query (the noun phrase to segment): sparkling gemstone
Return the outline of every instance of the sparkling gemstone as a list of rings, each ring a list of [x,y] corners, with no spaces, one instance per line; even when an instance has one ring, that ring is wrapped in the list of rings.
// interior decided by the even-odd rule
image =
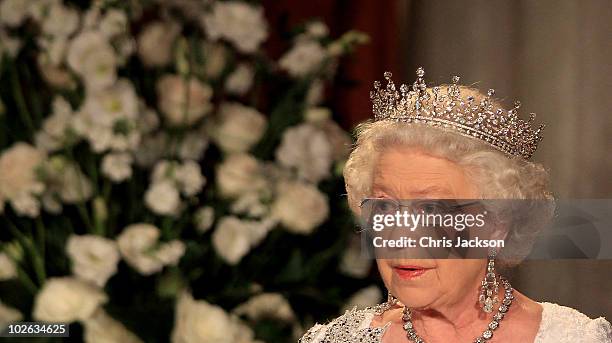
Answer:
[[[413,326],[412,322],[408,322],[404,323],[404,328],[405,330],[412,329],[413,327]]]
[[[494,319],[497,321],[501,321],[503,319],[504,315],[504,314],[500,312],[494,315]]]
[[[483,338],[488,339],[486,340],[490,339],[493,336],[493,332],[489,330],[488,330],[483,333]]]
[[[499,322],[497,321],[493,321],[489,324],[489,328],[492,330],[494,330],[499,326]]]
[[[508,311],[508,307],[505,305],[501,305],[499,309],[500,312],[504,313]]]

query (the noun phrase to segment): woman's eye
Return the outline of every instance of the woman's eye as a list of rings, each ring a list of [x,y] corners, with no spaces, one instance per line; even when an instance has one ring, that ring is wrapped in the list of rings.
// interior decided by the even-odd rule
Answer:
[[[445,207],[438,203],[432,202],[430,203],[423,203],[418,206],[420,211],[431,214],[443,213],[445,209]]]

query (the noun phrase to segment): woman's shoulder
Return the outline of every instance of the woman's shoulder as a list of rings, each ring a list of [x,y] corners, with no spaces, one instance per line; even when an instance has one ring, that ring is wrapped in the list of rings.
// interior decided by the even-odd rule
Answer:
[[[580,312],[572,308],[552,303],[541,303],[543,308],[541,325],[534,343],[567,343],[571,342],[606,343],[612,342],[612,327],[610,323],[602,317],[596,319],[592,319]]]
[[[326,324],[316,324],[305,333],[303,337],[299,340],[299,343],[339,342],[351,342],[380,343],[383,336],[388,326],[380,327],[369,327],[375,314],[373,308],[359,309],[355,309],[348,310],[340,316],[330,321]]]

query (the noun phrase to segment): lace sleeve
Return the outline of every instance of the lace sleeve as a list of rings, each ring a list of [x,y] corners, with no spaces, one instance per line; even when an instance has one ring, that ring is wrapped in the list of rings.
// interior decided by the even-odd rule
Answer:
[[[585,315],[576,310],[571,308],[550,303],[542,303],[543,309],[541,326],[534,342],[535,343],[612,343],[612,327],[610,323],[603,318],[591,319]]]

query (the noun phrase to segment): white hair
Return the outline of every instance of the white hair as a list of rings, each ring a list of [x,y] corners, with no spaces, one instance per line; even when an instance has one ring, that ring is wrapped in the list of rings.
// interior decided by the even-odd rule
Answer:
[[[447,159],[462,167],[468,179],[475,184],[482,199],[525,199],[548,200],[552,207],[554,198],[549,188],[549,175],[541,164],[527,161],[522,158],[509,156],[478,139],[465,137],[451,130],[419,124],[388,121],[366,122],[359,125],[356,129],[356,142],[343,171],[350,209],[358,215],[360,211],[359,205],[362,200],[371,195],[374,169],[380,153],[391,147],[411,147],[433,156]],[[527,219],[512,223],[510,228],[506,247],[515,253],[519,247],[527,254],[540,227],[551,218],[554,207],[538,213],[531,213],[522,217]]]

